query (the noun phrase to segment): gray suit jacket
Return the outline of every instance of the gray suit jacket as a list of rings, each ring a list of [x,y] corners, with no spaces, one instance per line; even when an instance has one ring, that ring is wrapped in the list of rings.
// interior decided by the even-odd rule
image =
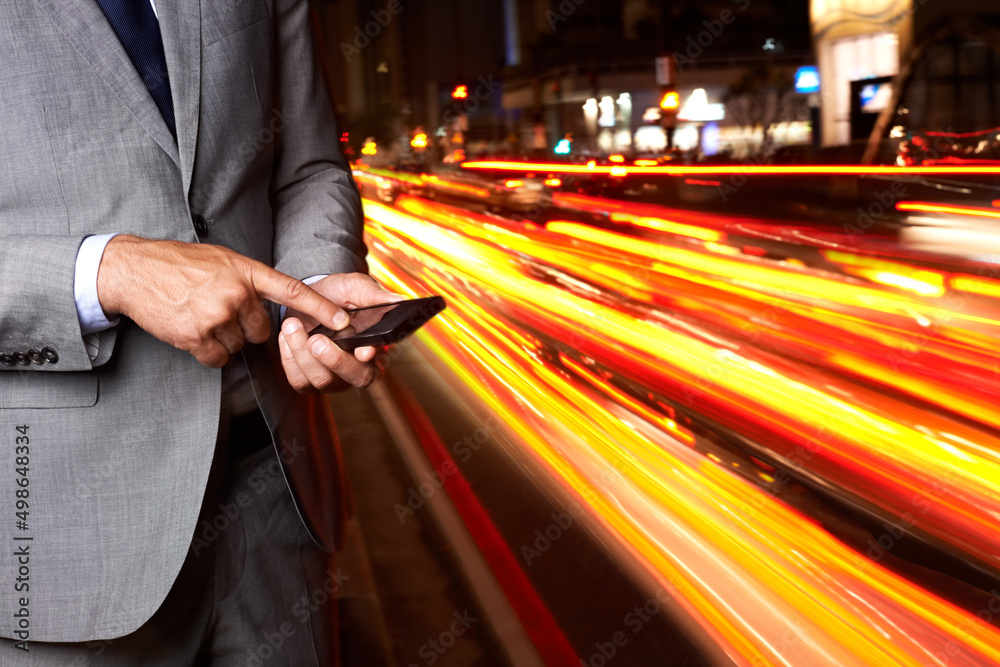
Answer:
[[[117,231],[147,237],[224,245],[295,277],[365,270],[359,197],[339,149],[339,136],[321,77],[315,66],[306,0],[178,0],[157,3],[177,122],[176,142],[95,0],[17,0],[0,4],[0,353],[54,350],[59,361],[0,367],[0,635],[11,638],[24,622],[13,615],[28,601],[30,640],[62,642],[112,638],[133,632],[158,609],[178,573],[192,539],[215,446],[220,410],[220,372],[200,366],[193,357],[158,341],[128,321],[101,335],[100,356],[92,363],[81,338],[73,291],[75,257],[83,237]],[[273,341],[244,350],[258,400],[280,451],[285,474],[307,528],[323,548],[335,547],[346,502],[337,452],[322,399],[296,396],[283,377]],[[192,221],[197,214],[211,221],[207,238],[199,239]]]

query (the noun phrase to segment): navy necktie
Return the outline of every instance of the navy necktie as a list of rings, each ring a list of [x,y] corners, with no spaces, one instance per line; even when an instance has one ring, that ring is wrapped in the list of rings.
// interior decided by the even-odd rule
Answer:
[[[154,100],[171,132],[176,139],[175,121],[164,49],[158,22],[149,0],[96,0],[100,6]]]

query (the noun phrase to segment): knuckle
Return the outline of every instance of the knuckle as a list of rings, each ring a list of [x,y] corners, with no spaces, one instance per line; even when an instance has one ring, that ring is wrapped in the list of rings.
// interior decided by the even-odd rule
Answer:
[[[338,374],[344,370],[345,362],[345,356],[343,353],[339,353],[330,346],[322,356],[322,361],[329,370]]]
[[[257,344],[265,342],[270,338],[271,329],[269,319],[261,313],[256,311],[248,316],[246,322],[245,337],[249,342]]]
[[[270,337],[270,333],[268,329],[264,329],[257,327],[259,328],[252,328],[246,332],[246,341],[255,344],[260,344],[268,341]]]
[[[251,276],[255,273],[256,263],[248,257],[232,252],[231,254],[227,255],[233,269],[244,276]]]
[[[261,308],[255,308],[247,315],[247,320],[249,325],[256,330],[264,330],[269,331],[271,322],[267,312]]]
[[[324,390],[334,384],[335,380],[335,376],[333,374],[325,373],[313,380],[312,385],[319,390]]]
[[[302,374],[294,362],[287,362],[285,368],[286,376],[290,385],[297,390],[306,382]]]
[[[203,320],[204,326],[209,330],[223,326],[230,322],[233,318],[232,311],[227,307],[221,303],[216,303],[208,308]]]
[[[227,329],[220,331],[217,335],[217,339],[225,348],[230,349],[237,347],[242,346],[243,342],[243,336],[239,332]]]
[[[287,297],[292,301],[300,301],[307,293],[310,288],[300,281],[294,280],[287,280],[284,289]]]
[[[229,356],[224,350],[221,350],[217,347],[207,347],[203,346],[193,353],[196,359],[203,365],[212,368],[221,368],[227,364]]]
[[[177,348],[188,352],[196,356],[203,353],[206,349],[207,337],[202,331],[192,330],[180,336],[174,344]]]
[[[257,301],[256,294],[252,291],[250,287],[243,283],[240,283],[233,286],[230,292],[229,297],[230,302],[235,309],[241,310],[253,304]]]
[[[289,351],[291,356],[296,357],[302,352],[303,344],[297,333],[287,334],[283,332],[286,347]]]
[[[356,381],[351,384],[358,388],[365,388],[371,385],[375,379],[375,373],[370,368],[366,368],[358,377]]]

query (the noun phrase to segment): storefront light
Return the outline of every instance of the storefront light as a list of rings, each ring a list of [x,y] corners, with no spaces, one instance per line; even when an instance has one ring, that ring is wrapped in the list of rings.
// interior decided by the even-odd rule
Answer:
[[[613,98],[609,96],[604,96],[599,103],[600,115],[597,122],[600,127],[614,127],[615,123],[615,103]]]
[[[723,120],[725,116],[725,109],[723,104],[719,103],[709,104],[705,89],[700,88],[694,90],[678,114],[678,119],[683,121],[698,122],[707,122]]]
[[[583,106],[584,114],[587,125],[592,128],[597,122],[599,110],[597,100],[594,98],[589,98]]]

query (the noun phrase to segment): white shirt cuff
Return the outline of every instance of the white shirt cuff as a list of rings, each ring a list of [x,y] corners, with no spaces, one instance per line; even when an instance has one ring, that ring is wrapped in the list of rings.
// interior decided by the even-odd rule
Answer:
[[[97,285],[98,272],[104,251],[108,243],[116,234],[89,236],[82,243],[78,252],[75,268],[74,291],[77,311],[82,333],[86,335],[108,329],[118,324],[118,317],[112,321],[107,319],[99,300]]]
[[[310,285],[328,276],[330,274],[319,274],[321,275],[316,275],[303,279],[302,282],[307,285]],[[280,317],[283,322],[287,310],[287,306],[282,305],[280,309]]]

